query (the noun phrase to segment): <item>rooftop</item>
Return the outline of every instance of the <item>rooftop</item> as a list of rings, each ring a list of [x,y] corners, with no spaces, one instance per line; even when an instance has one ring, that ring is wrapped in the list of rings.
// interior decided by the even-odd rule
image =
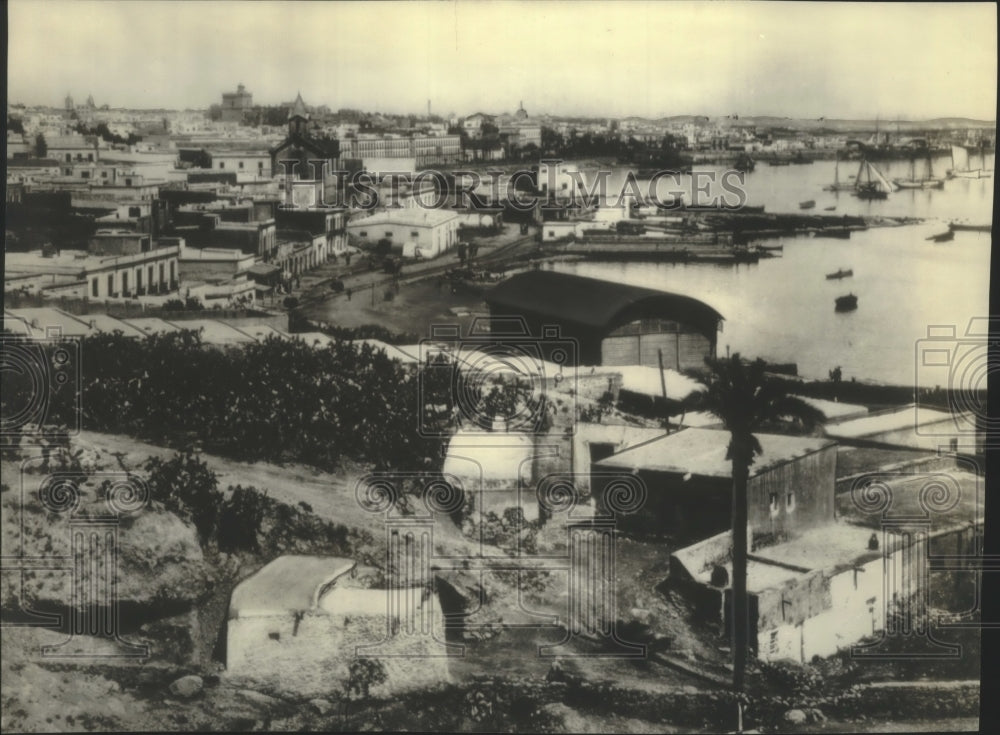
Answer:
[[[349,223],[350,227],[396,224],[411,226],[431,227],[443,224],[457,219],[459,214],[450,210],[431,210],[418,207],[400,209],[393,209],[375,213],[367,217],[353,220]]]
[[[485,297],[492,311],[499,313],[518,313],[523,311],[592,328],[604,329],[625,323],[645,311],[652,310],[659,314],[666,314],[683,321],[689,321],[714,332],[722,315],[710,306],[694,298],[663,291],[551,271],[535,270],[515,275],[490,290]]]
[[[887,432],[905,430],[909,429],[916,432],[916,427],[947,421],[953,421],[953,413],[910,405],[905,407],[837,423],[827,424],[826,431],[828,436],[840,438],[862,438]]]
[[[547,361],[533,355],[520,352],[508,354],[466,349],[452,353],[461,372],[471,372],[486,376],[498,377],[502,375],[507,376],[514,376],[531,381],[551,379],[558,375],[575,374],[575,368]]]
[[[731,462],[726,457],[730,436],[727,431],[691,427],[635,446],[599,461],[597,465],[634,470],[648,470],[680,474],[690,474],[704,477],[731,478]],[[822,438],[789,436],[757,433],[757,437],[763,450],[751,467],[751,476],[792,460],[808,455],[826,447],[834,446],[835,442]]]
[[[867,546],[872,530],[839,521],[817,528],[788,541],[752,551],[747,566],[747,585],[749,593],[757,593],[783,585],[788,580],[818,571],[832,571],[848,566],[860,565],[881,557],[883,551],[870,551]],[[731,547],[731,531],[725,532],[677,551],[673,556],[682,563],[694,579],[704,584],[709,584],[713,567],[717,564],[726,568],[731,579],[732,565],[728,552]]]
[[[159,318],[149,317],[123,319],[122,322],[134,327],[140,331],[145,335],[149,335],[157,333],[164,333],[180,331],[180,327],[172,323]]]
[[[287,555],[276,558],[250,577],[239,583],[233,591],[230,602],[229,618],[261,616],[319,609],[319,598],[327,587],[355,567],[355,561],[334,557]]]
[[[269,337],[276,337],[280,339],[291,339],[289,334],[269,325],[260,324],[256,325],[242,325],[238,328],[259,342],[262,342]]]
[[[661,383],[661,371],[656,367],[637,365],[629,366],[614,366],[610,371],[622,374],[622,389],[635,393],[657,397],[663,395],[663,383]],[[666,389],[667,397],[674,400],[682,400],[693,393],[703,390],[704,386],[697,381],[671,369],[663,369],[662,374]]]
[[[867,407],[861,405],[838,402],[802,396],[794,396],[805,403],[822,412],[827,421],[839,421],[867,415],[868,411]]]
[[[36,307],[32,308],[24,308],[4,309],[4,327],[13,332],[38,338],[47,338],[49,329],[60,330],[61,336],[72,337],[80,337],[89,334],[94,330],[87,321],[52,307]]]
[[[183,330],[199,331],[203,342],[211,344],[244,344],[253,342],[256,340],[243,330],[214,319],[195,319],[177,322],[176,326]]]
[[[180,254],[179,259],[183,261],[195,261],[199,260],[214,261],[238,261],[255,258],[254,254],[248,254],[236,249],[212,248],[200,248],[186,247]]]

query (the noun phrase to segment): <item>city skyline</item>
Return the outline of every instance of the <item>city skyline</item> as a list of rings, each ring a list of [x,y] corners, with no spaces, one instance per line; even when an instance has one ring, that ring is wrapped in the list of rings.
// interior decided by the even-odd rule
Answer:
[[[990,4],[873,5],[862,10],[847,4],[719,3],[708,6],[685,3],[450,2],[363,5],[356,3],[115,2],[43,3],[16,0],[9,4],[8,102],[58,107],[68,91],[78,103],[91,94],[99,105],[136,109],[206,109],[242,81],[259,105],[277,105],[301,93],[308,104],[395,114],[423,114],[430,99],[433,114],[512,113],[521,100],[529,113],[586,117],[665,117],[677,115],[909,120],[957,117],[994,121],[996,108],[996,8]],[[92,29],[102,42],[80,44]]]

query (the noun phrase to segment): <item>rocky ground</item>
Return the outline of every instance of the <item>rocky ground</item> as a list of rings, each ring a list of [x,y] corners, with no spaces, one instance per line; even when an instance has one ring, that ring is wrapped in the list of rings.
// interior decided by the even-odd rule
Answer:
[[[725,685],[728,653],[717,627],[697,621],[681,596],[664,586],[669,550],[661,545],[621,539],[617,557],[618,632],[624,640],[646,642],[648,655],[638,659],[594,657],[606,645],[599,640],[581,639],[561,649],[558,667],[538,649],[563,640],[566,603],[566,577],[553,573],[521,577],[499,570],[482,574],[457,570],[437,572],[439,594],[449,587],[451,611],[481,607],[464,629],[449,631],[449,640],[465,647],[450,663],[450,682],[381,702],[353,699],[336,683],[324,697],[310,699],[226,675],[220,649],[229,597],[234,585],[280,553],[326,553],[350,556],[377,568],[384,558],[384,518],[361,510],[354,493],[364,467],[326,474],[307,467],[237,462],[213,456],[202,457],[219,476],[220,489],[239,484],[268,490],[269,496],[314,518],[349,528],[336,547],[319,548],[314,540],[277,532],[259,554],[222,555],[200,546],[194,528],[154,502],[119,525],[120,634],[124,644],[149,646],[148,657],[109,658],[123,649],[122,643],[25,625],[2,628],[2,727],[3,731],[160,730],[362,730],[395,729],[457,731],[608,732],[720,731],[733,728],[735,704]],[[823,732],[827,718],[850,723],[852,731],[904,716],[937,718],[943,726],[974,715],[979,691],[971,685],[890,691],[851,689],[853,681],[894,677],[892,661],[868,678],[848,661],[834,659],[820,667],[795,667],[781,676],[762,670],[751,672],[748,724],[787,731],[813,727]],[[60,515],[40,502],[37,491],[46,473],[8,458],[2,463],[3,491],[0,497],[4,553],[42,558],[67,557],[69,537]],[[85,432],[75,444],[91,469],[76,513],[95,514],[102,501],[102,473],[137,472],[148,456],[170,457],[173,452],[124,437]],[[28,569],[23,576],[6,572],[1,590],[4,624],[32,622],[31,615],[63,615],[70,586],[66,569]],[[473,554],[475,549],[457,527],[444,525],[434,535],[438,554]],[[565,533],[541,530],[536,539],[541,550],[557,553]],[[961,670],[929,670],[932,677],[961,677]],[[61,658],[42,656],[42,646],[56,646]],[[498,559],[508,558],[498,546],[486,550]]]

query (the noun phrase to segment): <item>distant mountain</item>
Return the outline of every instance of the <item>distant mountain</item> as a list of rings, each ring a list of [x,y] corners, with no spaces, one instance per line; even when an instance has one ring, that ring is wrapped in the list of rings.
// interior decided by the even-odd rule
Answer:
[[[873,120],[824,118],[818,119],[802,119],[774,116],[748,116],[726,120],[731,126],[754,126],[764,128],[785,128],[790,130],[844,132],[873,131],[877,125],[881,130],[892,131],[912,131],[940,129],[996,128],[996,122],[957,117],[945,117],[926,120],[902,120],[898,121],[889,119]],[[619,120],[626,123],[649,125],[676,125],[706,123],[726,119],[722,116],[675,115],[652,119],[639,116],[632,116]]]

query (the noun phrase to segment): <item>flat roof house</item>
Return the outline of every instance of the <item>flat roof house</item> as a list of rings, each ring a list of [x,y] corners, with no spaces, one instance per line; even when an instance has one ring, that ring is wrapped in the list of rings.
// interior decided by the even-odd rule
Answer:
[[[459,218],[457,212],[446,210],[431,210],[414,207],[402,209],[394,209],[376,213],[367,217],[350,221],[346,227],[352,243],[361,246],[373,246],[383,239],[389,240],[393,251],[405,258],[434,258],[452,249],[458,242]]]
[[[432,685],[449,680],[447,658],[428,648],[433,640],[444,641],[442,614],[434,611],[436,594],[410,594],[414,615],[429,622],[429,635],[406,635],[390,641],[390,589],[363,589],[352,578],[356,565],[353,560],[334,557],[288,555],[279,557],[236,586],[231,595],[227,625],[226,669],[229,677],[245,678],[301,694],[324,695],[348,682],[350,663],[362,654],[381,661],[388,678],[379,688],[383,694]],[[374,647],[385,643],[381,657]]]
[[[637,445],[598,461],[593,465],[595,473],[609,469],[632,472],[644,482],[649,491],[644,511],[621,519],[622,528],[639,534],[699,540],[729,528],[732,488],[730,460],[726,458],[730,435],[727,431],[701,428],[687,428]],[[798,437],[757,433],[763,451],[751,465],[748,492],[748,517],[754,541],[764,543],[784,538],[797,531],[834,520],[834,497],[837,449],[835,442],[824,438]],[[596,491],[600,477],[596,473],[592,482]]]

